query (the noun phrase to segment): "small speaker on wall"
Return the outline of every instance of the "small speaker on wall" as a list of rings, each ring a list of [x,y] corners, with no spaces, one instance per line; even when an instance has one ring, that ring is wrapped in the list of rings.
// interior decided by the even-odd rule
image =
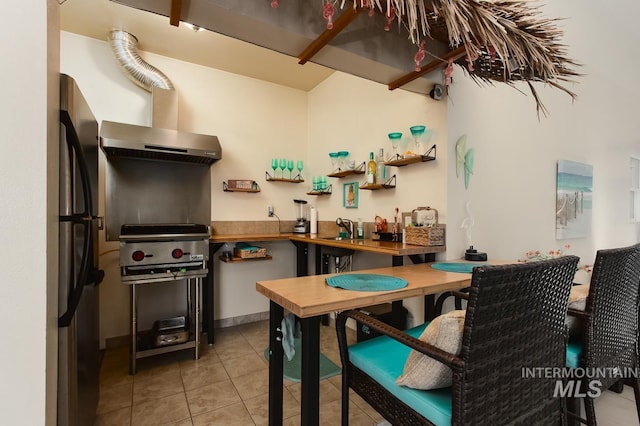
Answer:
[[[439,100],[442,98],[443,92],[443,86],[435,83],[432,89],[429,94],[431,98],[435,100]]]

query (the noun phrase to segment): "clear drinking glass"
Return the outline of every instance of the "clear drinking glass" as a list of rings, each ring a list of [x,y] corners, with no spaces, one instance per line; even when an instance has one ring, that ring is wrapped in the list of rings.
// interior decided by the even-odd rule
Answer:
[[[348,151],[339,151],[338,154],[338,166],[340,170],[341,171],[345,171],[347,168],[348,160],[350,155]]]
[[[285,158],[281,158],[279,161],[279,167],[281,170],[281,178],[284,179],[284,171],[287,166],[287,161]]]
[[[287,163],[287,168],[289,171],[289,178],[292,179],[292,172],[294,168],[294,161],[292,160],[288,160]]]
[[[273,176],[275,179],[276,175],[276,170],[278,167],[279,163],[277,158],[272,158],[271,163],[271,167],[273,170]]]
[[[410,129],[411,133],[414,138],[416,147],[416,154],[421,155],[422,155],[422,151],[420,146],[422,137],[424,134],[426,127],[423,125],[416,125],[418,126],[414,126],[410,127]]]
[[[394,153],[393,160],[394,160],[398,159],[399,155],[398,156],[397,151],[398,145],[402,137],[402,133],[400,132],[393,132],[388,134],[388,137],[391,142],[393,149]]]
[[[332,166],[332,170],[334,170],[335,171],[338,167],[338,159],[339,155],[338,152],[330,152],[329,155],[331,160]]]
[[[299,179],[301,180],[303,179],[301,173],[303,169],[303,160],[297,160],[296,164],[298,172]]]

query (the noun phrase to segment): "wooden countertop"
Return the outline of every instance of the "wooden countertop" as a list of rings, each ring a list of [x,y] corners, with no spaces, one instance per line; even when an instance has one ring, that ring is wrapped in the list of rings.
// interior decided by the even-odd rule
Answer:
[[[356,239],[334,240],[332,235],[320,235],[285,233],[278,234],[241,234],[219,235],[212,235],[209,241],[222,243],[227,242],[239,242],[264,241],[287,240],[332,247],[382,254],[397,256],[445,252],[447,246],[421,246],[408,244],[400,242],[383,241],[367,239]]]
[[[471,274],[446,272],[431,268],[430,264],[417,264],[411,265],[370,269],[356,272],[360,274],[377,274],[394,276],[408,281],[407,287],[396,290],[373,292],[344,290],[327,286],[325,279],[336,274],[319,275],[264,281],[257,281],[256,286],[257,291],[287,310],[302,318],[325,314],[332,312],[372,305],[419,296],[468,287],[471,280]]]

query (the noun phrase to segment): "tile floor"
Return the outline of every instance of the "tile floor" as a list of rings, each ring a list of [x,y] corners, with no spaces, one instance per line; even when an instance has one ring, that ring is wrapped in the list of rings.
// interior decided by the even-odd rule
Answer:
[[[216,330],[216,343],[212,346],[203,345],[200,360],[193,360],[193,352],[189,350],[138,360],[138,373],[132,377],[128,373],[128,349],[124,347],[106,351],[102,364],[100,396],[96,422],[97,426],[124,426],[161,425],[184,426],[217,425],[268,425],[268,364],[262,353],[268,344],[268,320],[259,322]],[[597,401],[596,407],[599,424],[604,426],[639,425],[635,408],[633,391],[628,385],[622,394],[607,392]],[[340,425],[340,375],[320,382],[320,425]],[[300,384],[284,380],[284,425],[300,425]],[[369,405],[356,395],[351,396],[350,425],[388,424]],[[321,351],[339,366],[339,353],[333,327],[321,327]],[[355,332],[349,339],[355,342]]]

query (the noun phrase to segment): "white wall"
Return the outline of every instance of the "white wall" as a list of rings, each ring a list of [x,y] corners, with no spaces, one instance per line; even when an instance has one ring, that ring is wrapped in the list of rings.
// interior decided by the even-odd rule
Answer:
[[[396,174],[397,187],[391,190],[359,191],[360,200],[358,209],[343,208],[343,184],[352,181],[364,182],[364,175],[339,179],[330,178],[329,183],[333,184],[333,195],[329,197],[318,197],[314,200],[321,220],[334,220],[338,217],[346,217],[355,221],[360,216],[367,222],[373,222],[375,216],[379,215],[393,222],[394,210],[397,206],[401,212],[409,212],[415,207],[428,205],[438,209],[446,223],[446,185],[447,153],[446,102],[433,101],[430,97],[401,90],[389,91],[386,86],[342,73],[335,73],[309,93],[309,142],[308,149],[311,175],[325,175],[331,173],[331,164],[328,154],[333,151],[348,150],[357,164],[368,160],[370,151],[377,155],[379,148],[384,148],[386,156],[393,152],[387,134],[391,132],[402,132],[404,142],[408,144],[412,140],[409,127],[422,124],[433,130],[433,135],[428,145],[437,144],[437,161],[415,164],[403,167],[388,167],[388,175]]]
[[[583,263],[592,264],[597,249],[629,245],[639,241],[638,226],[629,222],[629,156],[640,154],[640,142],[637,100],[640,93],[636,70],[640,62],[635,21],[640,5],[635,1],[627,0],[611,9],[601,9],[594,2],[571,1],[551,2],[544,8],[546,15],[569,18],[559,23],[564,29],[569,56],[584,65],[578,71],[585,74],[567,87],[579,95],[573,105],[569,96],[555,89],[537,84],[536,88],[550,115],[537,119],[534,100],[525,85],[518,86],[526,95],[503,85],[481,89],[456,66],[449,102],[449,151],[451,158],[448,183],[448,202],[449,224],[447,244],[447,258],[461,257],[465,248],[464,235],[452,229],[460,226],[465,215],[465,202],[470,201],[475,223],[472,232],[472,241],[476,248],[498,259],[520,259],[526,251],[560,249],[567,243],[571,243],[570,253],[580,256]],[[593,220],[591,237],[566,240],[555,240],[555,205],[556,163],[561,159],[593,164]],[[463,133],[468,137],[467,147],[475,147],[475,170],[467,191],[462,179],[456,179],[453,163],[455,142]]]
[[[0,27],[0,35],[4,41],[0,50],[4,65],[0,70],[0,78],[5,82],[0,110],[0,126],[3,132],[2,148],[3,154],[0,158],[0,197],[3,206],[0,230],[4,246],[3,255],[0,259],[0,320],[3,324],[0,339],[3,343],[0,388],[0,409],[4,424],[55,424],[56,415],[57,357],[57,191],[58,92],[59,6],[55,0],[46,2],[12,3],[4,5],[4,13],[12,17]]]

